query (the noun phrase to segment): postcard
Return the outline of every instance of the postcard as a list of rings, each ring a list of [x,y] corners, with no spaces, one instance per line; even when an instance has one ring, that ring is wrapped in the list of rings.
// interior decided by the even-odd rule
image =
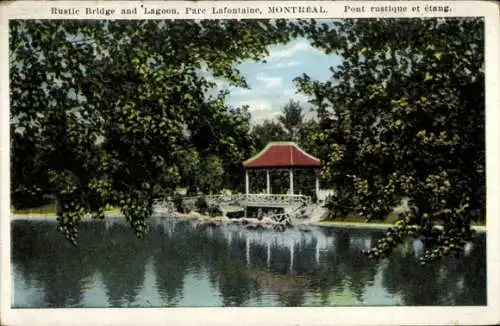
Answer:
[[[499,4],[485,1],[12,1],[1,5],[0,176],[2,325],[233,325],[237,323],[249,325],[479,325],[500,323],[499,242],[500,189]]]

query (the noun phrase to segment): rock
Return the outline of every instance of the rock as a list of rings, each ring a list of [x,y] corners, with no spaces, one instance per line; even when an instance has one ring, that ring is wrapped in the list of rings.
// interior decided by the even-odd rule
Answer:
[[[186,218],[189,217],[185,214],[179,213],[180,212],[175,212],[172,214],[174,218],[183,219],[181,218]]]
[[[269,217],[263,217],[261,221],[262,224],[273,224],[275,223],[274,220]]]
[[[191,212],[187,215],[192,218],[201,219],[202,217],[202,215],[200,213],[192,211],[193,212]]]
[[[231,221],[231,219],[229,219],[229,218],[225,216],[222,216],[218,218],[218,220],[224,223],[227,223]]]

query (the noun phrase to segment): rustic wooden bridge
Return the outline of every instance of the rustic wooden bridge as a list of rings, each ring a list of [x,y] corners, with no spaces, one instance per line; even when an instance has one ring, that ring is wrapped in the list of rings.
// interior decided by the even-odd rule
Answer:
[[[233,195],[210,195],[204,197],[208,205],[220,205],[237,204],[241,206],[254,207],[272,207],[281,208],[296,204],[309,205],[313,202],[310,196],[298,195],[263,194],[262,194],[237,194]],[[185,197],[184,201],[196,200],[196,197]]]
[[[236,205],[244,208],[249,207],[284,208],[285,212],[265,216],[276,222],[286,224],[291,224],[292,220],[300,217],[304,214],[304,210],[312,206],[312,200],[310,196],[298,195],[264,194],[227,194],[225,195],[218,195],[196,196],[184,197],[182,201],[183,206],[190,210],[194,208],[196,201],[204,197],[208,206],[229,206]],[[175,208],[171,199],[161,199],[154,202],[154,212],[167,214],[175,212]]]

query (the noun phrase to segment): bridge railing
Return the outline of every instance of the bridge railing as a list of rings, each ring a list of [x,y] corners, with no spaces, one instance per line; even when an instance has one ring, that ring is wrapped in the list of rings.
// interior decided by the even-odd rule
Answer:
[[[205,198],[208,205],[218,205],[226,203],[236,203],[241,205],[250,204],[289,204],[300,203],[301,205],[291,212],[275,214],[267,216],[277,222],[290,221],[292,217],[297,217],[300,213],[302,207],[312,205],[312,200],[310,196],[301,195],[271,194],[232,194],[230,195],[226,194],[224,195],[189,196],[182,199],[183,206],[187,208],[187,210],[194,208],[196,201],[200,198]],[[158,199],[154,201],[154,208],[156,212],[167,213],[175,213],[175,207],[172,200],[169,198],[167,199]]]
[[[169,199],[157,199],[153,201],[153,210],[158,213],[174,213],[176,209],[174,203]]]
[[[248,195],[244,195],[244,201],[247,203],[271,203],[282,204],[297,203],[301,203],[305,205],[309,205],[313,202],[310,196],[301,195],[271,194],[250,194]]]
[[[286,213],[280,213],[276,214],[268,215],[266,217],[271,219],[275,222],[285,224],[292,224],[292,220],[295,219],[299,218],[302,213],[303,213],[303,209],[301,207],[297,207],[296,209],[290,212]]]
[[[234,195],[221,195],[207,196],[205,197],[207,201],[221,202],[242,201],[249,203],[296,203],[311,204],[312,200],[310,196],[301,195],[263,194],[238,194]]]
[[[310,196],[300,195],[274,194],[232,194],[230,195],[226,194],[224,195],[215,195],[195,196],[183,197],[183,202],[188,203],[193,203],[200,198],[205,198],[207,203],[211,203],[218,204],[228,202],[237,202],[244,201],[250,203],[258,203],[262,202],[269,203],[296,203],[298,202],[306,204],[311,204],[312,200]]]

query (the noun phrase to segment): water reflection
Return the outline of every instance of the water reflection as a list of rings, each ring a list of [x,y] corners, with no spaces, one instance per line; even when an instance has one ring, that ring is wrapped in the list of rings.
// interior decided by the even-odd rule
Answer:
[[[421,267],[415,264],[425,248],[419,240],[410,240],[389,258],[380,262],[368,260],[360,251],[375,243],[382,235],[381,231],[325,228],[313,228],[306,230],[291,229],[281,233],[265,230],[248,230],[235,225],[202,228],[193,222],[164,219],[151,219],[151,234],[144,240],[137,239],[122,220],[82,223],[79,247],[74,247],[65,241],[51,222],[12,221],[13,303],[14,307],[99,307],[238,306],[328,306],[353,305],[484,305],[486,301],[486,259],[485,238],[482,234],[469,246],[461,259],[451,258],[437,264]]]

